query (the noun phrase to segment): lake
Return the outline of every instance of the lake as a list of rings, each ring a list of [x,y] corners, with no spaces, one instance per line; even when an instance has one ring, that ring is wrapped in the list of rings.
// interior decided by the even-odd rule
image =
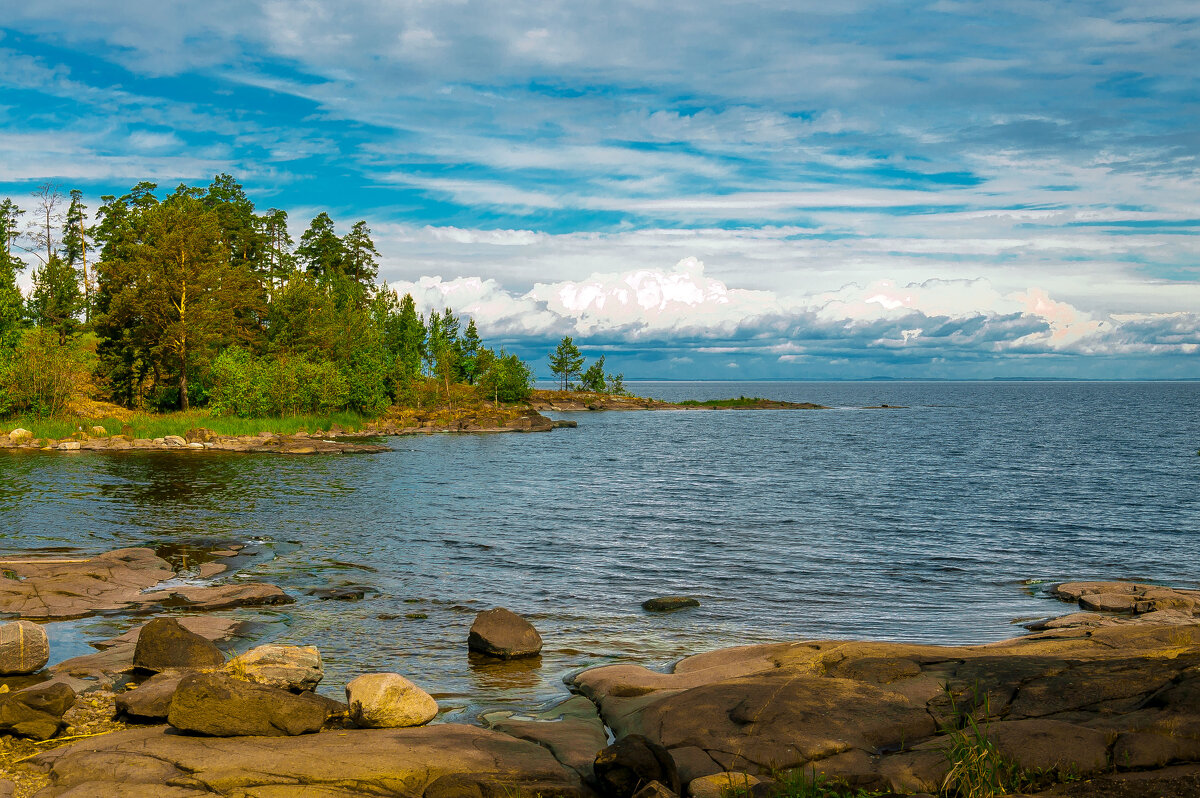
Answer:
[[[253,622],[253,640],[317,644],[327,662],[323,692],[336,696],[349,677],[375,669],[401,672],[435,695],[451,719],[469,719],[488,707],[535,707],[565,696],[562,676],[584,666],[635,661],[662,668],[683,655],[730,645],[807,638],[866,638],[957,643],[993,641],[1023,632],[1014,620],[1068,612],[1071,608],[1044,596],[1045,585],[1066,579],[1139,579],[1200,588],[1200,383],[1049,382],[635,383],[633,392],[665,399],[759,396],[832,405],[833,410],[574,413],[579,428],[527,435],[442,435],[385,439],[387,454],[314,458],[204,453],[139,452],[105,455],[0,451],[0,553],[50,546],[92,553],[128,545],[185,546],[211,539],[244,541],[253,553],[241,577],[277,583],[298,599],[294,606],[233,613]],[[500,605],[530,617],[546,641],[541,659],[497,666],[467,657],[465,639],[475,612]],[[49,626],[55,660],[86,652],[86,643],[127,629],[129,618],[92,618]],[[695,596],[702,606],[659,616],[641,611],[642,600],[671,593]],[[306,590],[352,584],[367,588],[361,601],[318,600]],[[866,410],[882,403],[906,409]]]

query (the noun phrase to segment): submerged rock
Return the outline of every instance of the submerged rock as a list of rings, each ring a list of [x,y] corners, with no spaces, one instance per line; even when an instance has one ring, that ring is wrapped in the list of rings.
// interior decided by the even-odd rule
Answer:
[[[271,687],[249,683],[221,674],[190,674],[180,681],[172,699],[167,721],[177,729],[218,737],[249,736],[294,736],[318,731],[328,716],[328,702],[307,693],[297,694]]]
[[[201,669],[221,668],[225,663],[225,655],[209,640],[186,629],[175,618],[156,618],[147,623],[139,634],[133,658],[133,667],[154,672],[180,668]]]
[[[354,724],[363,728],[398,728],[424,725],[436,717],[438,710],[437,702],[427,693],[401,675],[393,673],[379,673],[360,676],[350,682],[346,687],[349,717]]]
[[[506,659],[535,656],[541,651],[543,643],[541,636],[531,624],[520,616],[504,608],[497,608],[481,612],[477,615],[469,631],[468,642],[469,649],[488,656]]]
[[[696,599],[691,597],[675,596],[669,596],[650,599],[644,602],[642,606],[644,610],[654,612],[662,612],[671,611],[684,608],[700,606],[700,602]]]
[[[0,675],[21,675],[35,673],[47,664],[49,657],[49,645],[46,633],[41,625],[29,621],[22,620],[0,625]]]

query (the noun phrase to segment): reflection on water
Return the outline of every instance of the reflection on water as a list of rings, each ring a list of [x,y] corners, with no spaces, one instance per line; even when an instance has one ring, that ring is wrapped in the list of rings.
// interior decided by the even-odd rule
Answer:
[[[1053,613],[1061,607],[1021,588],[1025,579],[1134,577],[1195,586],[1196,535],[1200,530],[1200,386],[1192,383],[1132,384],[897,383],[636,386],[663,398],[761,395],[840,406],[910,405],[906,411],[833,410],[575,414],[580,428],[544,434],[390,439],[394,451],[378,455],[301,458],[255,455],[140,452],[70,457],[52,453],[0,452],[0,551],[60,545],[91,552],[129,545],[170,546],[172,556],[192,556],[205,540],[247,543],[239,576],[278,583],[298,599],[295,606],[239,613],[258,622],[257,638],[318,645],[328,666],[322,691],[337,696],[347,680],[366,670],[395,670],[442,697],[457,718],[496,704],[527,708],[563,695],[562,674],[592,664],[634,660],[660,667],[683,654],[728,645],[808,637],[873,637],[956,642],[992,640],[1014,634],[1011,619]],[[476,611],[503,605],[530,618],[547,642],[539,663],[481,663],[468,656],[465,638]],[[55,640],[55,656],[119,632],[129,620],[86,619]],[[640,610],[646,597],[694,594],[702,606],[657,616]],[[320,600],[306,591],[352,584],[367,588],[360,601]]]

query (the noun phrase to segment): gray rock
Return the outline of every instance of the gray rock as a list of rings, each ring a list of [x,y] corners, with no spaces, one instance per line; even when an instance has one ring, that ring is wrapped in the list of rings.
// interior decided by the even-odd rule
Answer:
[[[69,687],[59,682],[45,686],[39,686],[12,693],[0,694],[0,733],[8,733],[40,740],[50,739],[65,725],[61,717],[74,703],[77,694]]]
[[[346,688],[350,719],[355,725],[365,728],[398,728],[424,725],[437,716],[438,705],[430,695],[399,674],[391,673],[379,673],[360,676],[350,682]]]
[[[133,658],[133,667],[154,672],[181,668],[200,669],[221,668],[225,663],[225,655],[209,640],[184,628],[178,621],[172,618],[155,618],[144,626],[139,635]]]
[[[35,673],[47,664],[49,657],[49,645],[46,633],[41,625],[28,621],[21,620],[0,625],[0,675],[19,675]]]
[[[486,655],[506,659],[538,655],[542,647],[542,639],[534,627],[522,617],[504,608],[496,608],[481,612],[477,615],[469,631],[468,642],[469,649]]]
[[[314,690],[323,678],[323,665],[319,651],[316,647],[269,644],[254,648],[234,658],[225,665],[224,672],[234,677],[245,681],[298,692]]]
[[[191,674],[181,680],[174,694],[168,715],[168,722],[177,729],[218,737],[251,736],[292,736],[319,731],[328,716],[327,702],[308,694],[295,694],[275,688],[243,682],[223,674]]]
[[[671,611],[683,608],[700,606],[700,602],[695,598],[679,596],[670,596],[650,599],[644,602],[642,606],[644,610],[654,612],[660,612]]]
[[[115,701],[117,711],[132,719],[150,722],[165,722],[168,717],[173,697],[180,682],[191,673],[184,671],[157,673],[145,682],[133,689],[117,695]]]

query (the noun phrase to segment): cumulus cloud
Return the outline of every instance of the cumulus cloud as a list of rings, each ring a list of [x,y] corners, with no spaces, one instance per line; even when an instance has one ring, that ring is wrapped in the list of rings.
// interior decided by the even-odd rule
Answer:
[[[1022,292],[1001,293],[983,279],[937,280],[906,284],[884,280],[811,294],[783,295],[771,291],[738,289],[706,274],[703,262],[688,257],[671,268],[593,274],[586,279],[539,283],[523,294],[508,290],[495,280],[467,276],[449,280],[431,276],[392,285],[399,293],[410,292],[424,310],[449,306],[474,319],[485,334],[507,339],[542,342],[566,333],[600,346],[681,349],[703,354],[755,354],[793,363],[810,354],[849,353],[871,350],[905,350],[925,356],[957,357],[1035,353],[1080,355],[1148,353],[1191,354],[1200,346],[1200,313],[1132,314],[1095,318],[1033,285]],[[672,362],[691,363],[689,355],[676,354]]]

